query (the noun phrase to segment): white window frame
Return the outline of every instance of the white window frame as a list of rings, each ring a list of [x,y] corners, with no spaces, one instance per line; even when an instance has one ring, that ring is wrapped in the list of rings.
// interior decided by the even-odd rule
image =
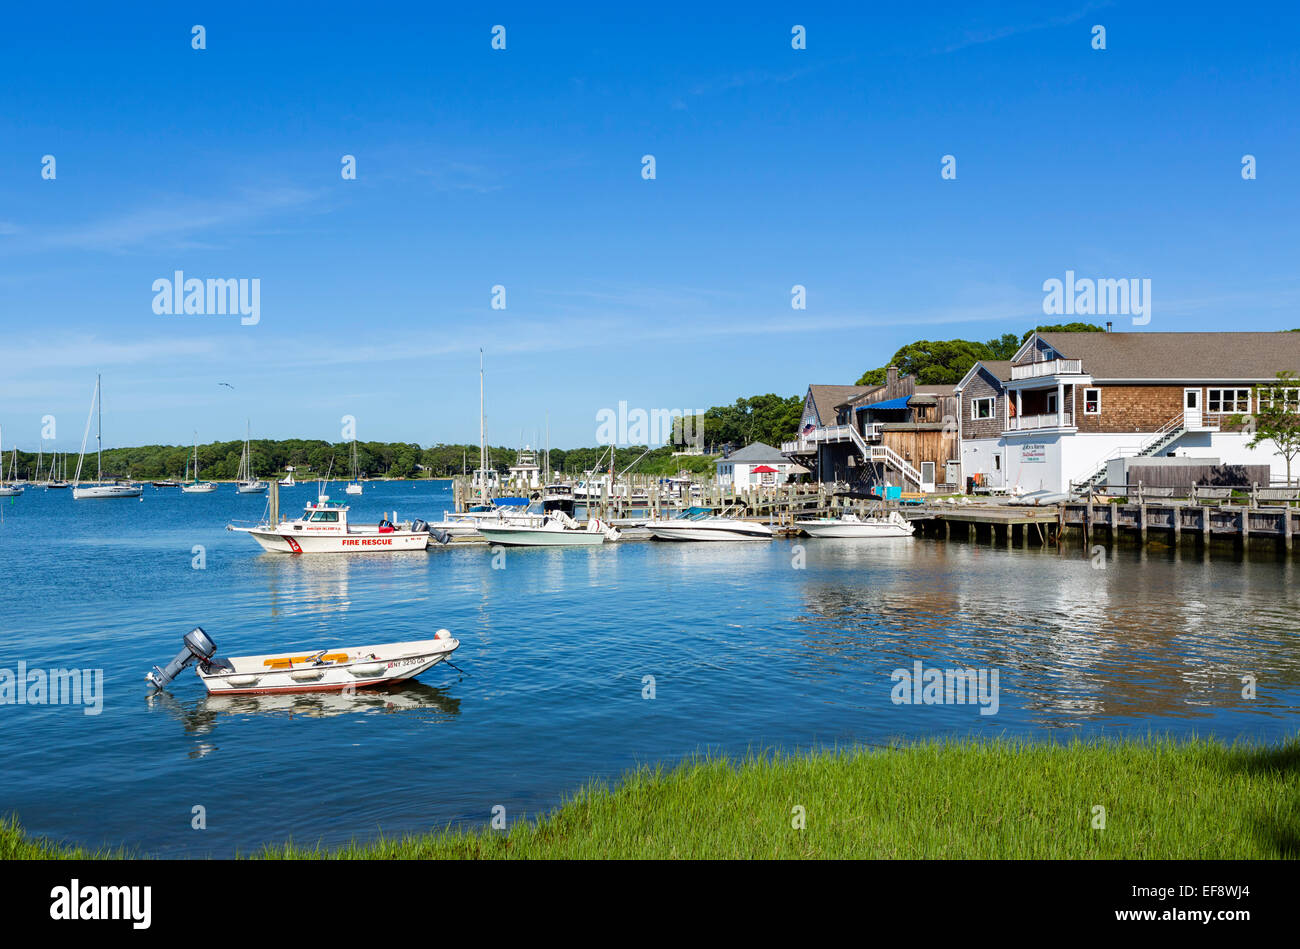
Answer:
[[[973,398],[971,402],[971,421],[992,420],[996,417],[996,397],[982,397],[980,398]],[[988,414],[983,416],[979,414],[979,407],[981,403],[988,403]]]
[[[1083,414],[1086,416],[1099,416],[1101,413],[1101,389],[1098,387],[1083,387]],[[1089,393],[1095,393],[1095,409],[1090,411],[1088,407],[1089,403]]]
[[[1283,403],[1291,407],[1295,411],[1300,411],[1300,388],[1294,387],[1286,387],[1266,386],[1259,389],[1258,406],[1261,411],[1267,407],[1271,409],[1275,399],[1265,397],[1267,392],[1282,392]]]
[[[1238,414],[1249,414],[1252,401],[1252,391],[1248,388],[1230,387],[1228,388],[1209,388],[1206,393],[1205,412],[1211,415]],[[1231,395],[1225,398],[1225,393]],[[1231,407],[1226,406],[1230,401]]]

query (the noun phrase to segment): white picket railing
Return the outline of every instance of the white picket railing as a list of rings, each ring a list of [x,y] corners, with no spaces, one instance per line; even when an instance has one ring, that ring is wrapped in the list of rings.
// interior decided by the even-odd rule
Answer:
[[[1029,363],[1016,366],[1012,366],[1012,380],[1016,380],[1061,374],[1078,374],[1082,373],[1081,360],[1075,359],[1055,359],[1045,361]]]
[[[1031,430],[1047,428],[1066,427],[1073,425],[1073,414],[1067,411],[1062,413],[1054,413],[1035,415],[1016,416],[1008,420],[1008,430]]]

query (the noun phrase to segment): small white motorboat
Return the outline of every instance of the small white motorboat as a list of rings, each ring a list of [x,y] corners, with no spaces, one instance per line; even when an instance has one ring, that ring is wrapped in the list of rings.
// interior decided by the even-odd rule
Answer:
[[[184,649],[165,667],[156,666],[144,677],[156,689],[162,689],[190,664],[197,662],[196,673],[210,694],[227,695],[351,690],[385,685],[414,678],[433,666],[448,660],[460,643],[445,629],[439,629],[432,639],[347,648],[286,652],[240,657],[216,657],[216,646],[200,626],[184,636]]]
[[[355,525],[349,523],[349,506],[339,502],[331,502],[323,497],[315,502],[308,501],[303,516],[291,521],[283,519],[278,525],[264,522],[254,526],[227,525],[227,530],[248,534],[267,551],[297,554],[310,553],[379,553],[427,549],[431,540],[445,544],[446,535],[417,520],[408,525],[398,525],[386,519],[377,524]]]
[[[615,541],[619,539],[619,532],[596,518],[589,519],[585,527],[561,511],[556,510],[540,516],[527,515],[501,518],[496,524],[481,520],[477,525],[477,531],[491,544],[509,546],[595,546],[603,544],[606,540]]]
[[[909,537],[914,533],[914,526],[897,511],[891,511],[887,517],[870,517],[861,519],[851,513],[845,513],[842,517],[813,520],[798,520],[795,524],[810,536],[817,538],[886,538]]]
[[[664,540],[703,541],[769,540],[775,536],[773,530],[765,524],[714,515],[706,508],[690,507],[671,519],[647,521],[644,526],[655,538]]]

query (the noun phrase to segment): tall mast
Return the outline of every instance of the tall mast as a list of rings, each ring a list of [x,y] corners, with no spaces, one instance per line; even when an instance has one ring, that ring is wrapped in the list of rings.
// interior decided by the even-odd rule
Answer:
[[[98,412],[97,431],[97,481],[102,480],[102,395],[101,376],[97,373],[96,395]]]
[[[486,456],[485,433],[484,398],[484,357],[482,347],[480,353],[480,497],[485,496],[486,482]]]

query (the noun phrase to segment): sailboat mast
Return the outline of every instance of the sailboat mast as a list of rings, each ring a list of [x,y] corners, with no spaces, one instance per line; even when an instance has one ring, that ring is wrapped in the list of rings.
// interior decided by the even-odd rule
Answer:
[[[97,481],[102,481],[102,391],[101,376],[97,373],[96,396],[98,413],[97,426]]]
[[[485,434],[484,397],[484,355],[481,347],[480,352],[480,495],[484,497],[483,492],[486,487],[486,457]]]

